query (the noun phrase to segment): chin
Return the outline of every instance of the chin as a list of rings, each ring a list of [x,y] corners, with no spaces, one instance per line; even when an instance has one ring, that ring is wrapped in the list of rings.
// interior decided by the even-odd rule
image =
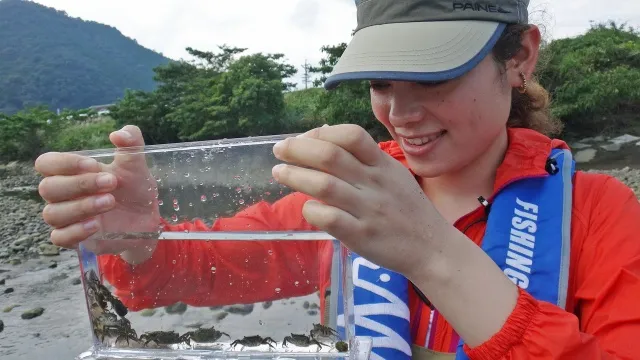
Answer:
[[[449,162],[445,161],[440,161],[436,160],[434,161],[415,159],[410,156],[406,156],[407,162],[412,171],[418,176],[425,178],[435,178],[454,171],[457,170],[455,166]]]

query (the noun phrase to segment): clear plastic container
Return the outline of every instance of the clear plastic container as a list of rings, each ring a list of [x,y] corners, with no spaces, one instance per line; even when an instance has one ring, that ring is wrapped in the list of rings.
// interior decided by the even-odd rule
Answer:
[[[329,234],[314,230],[304,220],[301,211],[307,196],[293,191],[273,181],[270,169],[280,161],[273,156],[272,147],[278,141],[292,135],[272,136],[74,152],[96,159],[118,178],[119,187],[113,194],[118,204],[115,209],[99,217],[101,229],[78,248],[93,345],[76,359],[369,359],[371,339],[354,337],[353,294],[350,252]]]

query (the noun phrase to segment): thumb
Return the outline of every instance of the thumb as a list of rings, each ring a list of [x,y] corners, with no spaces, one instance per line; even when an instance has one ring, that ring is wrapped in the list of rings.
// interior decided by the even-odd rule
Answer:
[[[131,125],[126,125],[121,129],[111,133],[109,137],[111,141],[117,149],[114,158],[114,165],[121,167],[127,167],[146,166],[145,157],[143,153],[145,143],[141,131],[137,126]]]

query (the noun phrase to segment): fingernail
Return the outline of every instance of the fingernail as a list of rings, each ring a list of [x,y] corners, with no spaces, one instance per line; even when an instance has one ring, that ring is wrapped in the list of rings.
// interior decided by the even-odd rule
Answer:
[[[102,188],[106,188],[112,185],[113,181],[113,176],[110,174],[103,174],[99,175],[96,181],[98,187]]]
[[[272,175],[276,180],[279,176],[279,173],[281,170],[285,165],[283,164],[276,164],[272,169]]]
[[[85,171],[89,171],[93,170],[96,166],[97,165],[97,161],[96,160],[92,158],[87,158],[89,159],[84,159],[79,161],[78,165],[80,169]]]
[[[119,136],[123,137],[126,140],[131,140],[133,136],[132,135],[132,134],[125,130],[119,130],[118,132]]]
[[[95,204],[97,208],[102,209],[107,207],[111,204],[111,200],[110,196],[106,195],[104,195],[99,197],[95,200]]]
[[[284,145],[284,140],[281,140],[276,143],[273,148],[274,153],[281,151]]]
[[[329,127],[329,125],[327,124],[325,124],[321,127]]]
[[[98,223],[96,219],[91,219],[83,224],[83,228],[88,232],[94,232],[98,230]]]

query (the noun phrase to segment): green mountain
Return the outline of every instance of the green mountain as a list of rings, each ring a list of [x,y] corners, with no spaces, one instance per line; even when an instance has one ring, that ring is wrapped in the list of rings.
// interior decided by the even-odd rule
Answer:
[[[97,105],[113,103],[122,97],[126,89],[154,90],[153,68],[170,60],[160,54],[141,46],[134,40],[126,37],[114,27],[70,17],[66,13],[28,1],[18,0],[0,0],[0,112],[10,114],[29,106],[44,105],[53,110],[60,108],[79,109]]]

